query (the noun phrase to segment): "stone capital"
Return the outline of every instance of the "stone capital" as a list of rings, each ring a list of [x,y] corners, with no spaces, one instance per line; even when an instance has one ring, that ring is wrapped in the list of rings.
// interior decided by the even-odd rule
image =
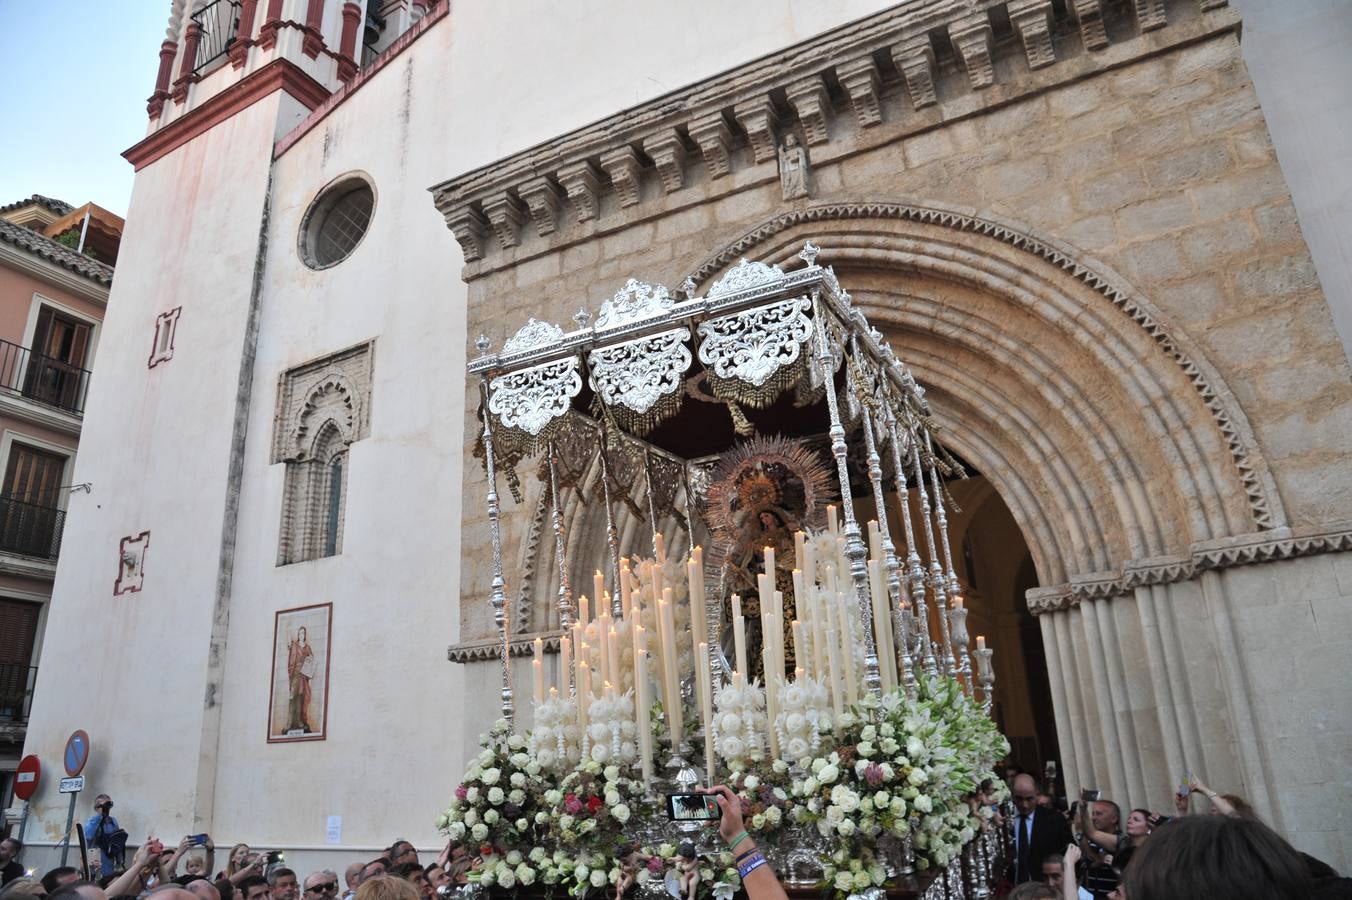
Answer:
[[[880,78],[877,66],[872,56],[865,56],[837,64],[836,69],[838,79],[849,95],[860,126],[866,128],[880,124],[882,120],[879,93]]]
[[[1052,64],[1056,61],[1051,35],[1052,7],[1051,0],[1010,0],[1008,7],[1009,16],[1022,41],[1030,69],[1038,69]]]
[[[622,207],[629,207],[638,204],[640,197],[640,178],[641,162],[637,152],[631,146],[623,146],[602,155],[599,164],[609,177]]]
[[[935,104],[937,100],[935,84],[935,55],[929,37],[924,35],[893,46],[891,52],[895,66],[903,74],[913,106],[918,109]]]
[[[484,211],[492,225],[500,246],[505,250],[519,245],[519,228],[525,218],[521,202],[504,191],[484,199],[483,204]]]
[[[692,120],[688,128],[690,135],[699,146],[711,179],[717,179],[730,173],[730,151],[732,135],[722,112],[714,112]]]
[[[828,124],[831,107],[829,96],[824,79],[818,74],[789,84],[785,88],[787,99],[794,108],[802,126],[806,143],[813,146],[827,143],[829,139]]]
[[[557,231],[560,200],[559,190],[548,176],[539,176],[520,185],[517,192],[525,202],[535,223],[537,233],[542,237]]]
[[[563,187],[575,210],[579,223],[597,218],[598,204],[597,200],[600,178],[596,169],[590,162],[582,161],[561,167],[557,173],[557,180]]]
[[[644,152],[653,160],[666,193],[671,193],[683,187],[684,167],[686,148],[678,132],[674,129],[668,129],[644,140],[643,144]]]
[[[993,85],[995,80],[992,56],[992,31],[986,12],[980,11],[950,24],[949,35],[966,67],[972,87],[979,90]]]
[[[776,128],[778,120],[773,103],[767,95],[737,104],[734,108],[734,117],[747,134],[753,151],[754,160],[758,164],[776,159],[777,151],[777,141]]]

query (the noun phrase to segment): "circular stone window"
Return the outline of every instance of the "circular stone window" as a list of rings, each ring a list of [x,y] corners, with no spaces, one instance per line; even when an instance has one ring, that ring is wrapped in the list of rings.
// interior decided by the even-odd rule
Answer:
[[[375,199],[372,187],[363,177],[347,176],[326,188],[312,204],[302,221],[300,232],[300,253],[305,264],[312,269],[323,269],[337,264],[349,256],[365,235],[372,216]]]

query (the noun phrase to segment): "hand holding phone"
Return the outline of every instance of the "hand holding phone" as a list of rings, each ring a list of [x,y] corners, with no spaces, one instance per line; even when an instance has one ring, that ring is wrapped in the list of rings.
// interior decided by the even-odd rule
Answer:
[[[684,822],[717,821],[721,816],[721,811],[714,795],[698,793],[677,793],[667,795],[667,805],[668,815],[671,820]]]

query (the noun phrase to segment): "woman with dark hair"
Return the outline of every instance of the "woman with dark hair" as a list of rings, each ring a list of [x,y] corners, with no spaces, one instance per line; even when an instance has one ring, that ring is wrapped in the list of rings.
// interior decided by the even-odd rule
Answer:
[[[1081,830],[1088,838],[1111,854],[1113,867],[1120,870],[1124,868],[1135,852],[1140,849],[1152,832],[1151,820],[1155,817],[1151,811],[1137,808],[1131,811],[1125,825],[1125,834],[1118,835],[1096,829],[1087,813],[1081,816]]]
[[[1158,828],[1123,873],[1123,887],[1129,900],[1192,900],[1203,897],[1223,897],[1227,900],[1303,900],[1310,895],[1311,885],[1304,861],[1290,845],[1260,821],[1222,816],[1193,816],[1174,820]]]

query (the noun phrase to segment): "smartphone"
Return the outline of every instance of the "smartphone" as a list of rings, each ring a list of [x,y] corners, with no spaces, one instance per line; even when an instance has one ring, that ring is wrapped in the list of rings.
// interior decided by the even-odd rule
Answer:
[[[266,863],[268,866],[272,866],[285,859],[284,851],[272,851],[267,854]]]
[[[192,835],[188,836],[189,843],[196,845],[204,845],[208,839],[208,835],[204,833],[200,834]]]
[[[667,794],[668,817],[674,821],[717,821],[722,816],[715,795],[696,793]]]
[[[1101,790],[1097,789],[1086,789],[1081,790],[1081,800],[1084,802],[1098,802],[1101,798]]]
[[[1178,797],[1185,798],[1189,796],[1191,792],[1191,780],[1189,777],[1185,777],[1180,783],[1176,792]]]

